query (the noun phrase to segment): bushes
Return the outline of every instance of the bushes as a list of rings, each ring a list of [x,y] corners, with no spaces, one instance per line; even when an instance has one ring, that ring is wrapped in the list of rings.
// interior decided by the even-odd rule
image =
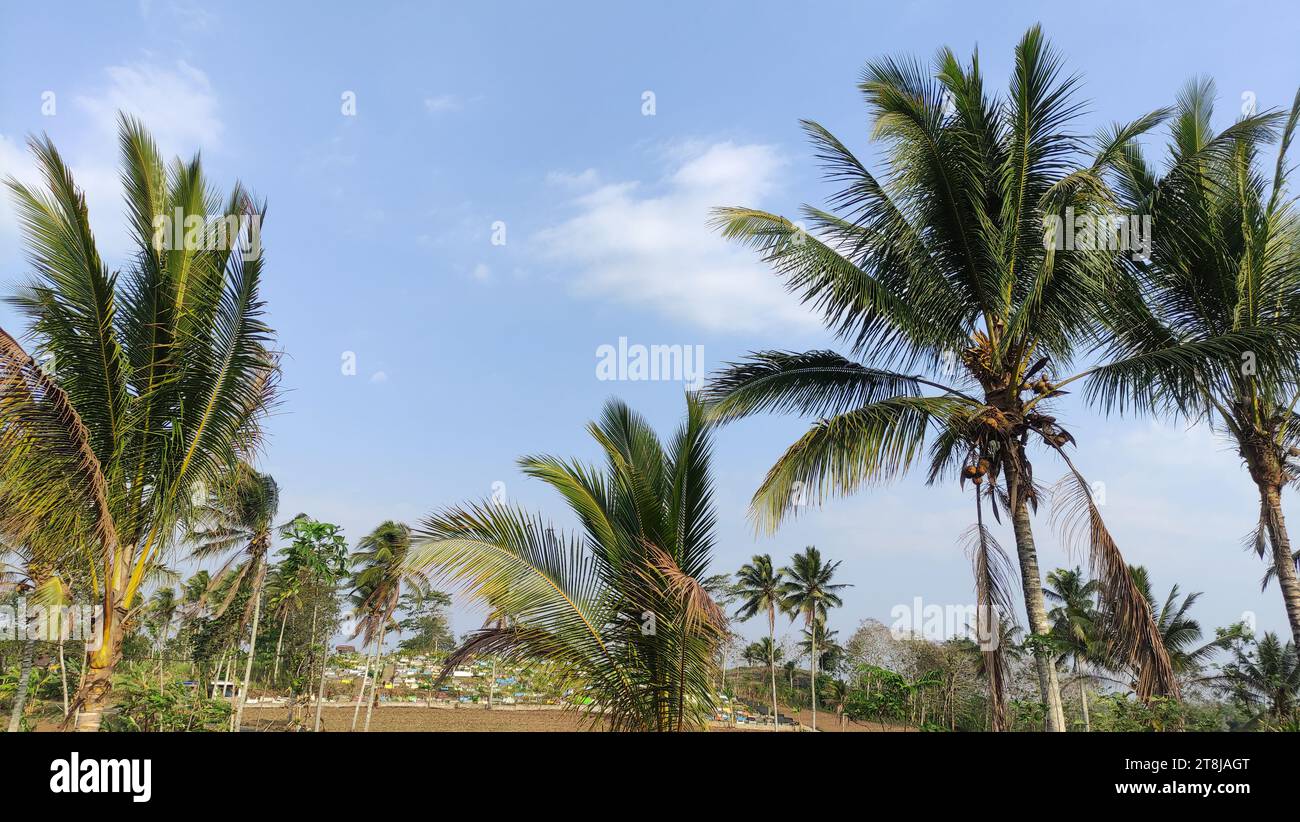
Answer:
[[[118,710],[104,718],[103,730],[129,732],[228,731],[232,706],[225,700],[209,698],[198,690],[175,681],[168,682],[160,692],[157,682],[146,675],[136,676],[132,675],[117,684],[113,690]]]

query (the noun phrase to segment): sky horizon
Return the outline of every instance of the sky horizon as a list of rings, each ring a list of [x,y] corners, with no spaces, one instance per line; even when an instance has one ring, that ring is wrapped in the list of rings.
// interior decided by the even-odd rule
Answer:
[[[1016,40],[1036,21],[1082,79],[1083,134],[1169,104],[1185,81],[1204,74],[1218,83],[1217,129],[1229,124],[1249,102],[1260,110],[1288,107],[1300,82],[1300,9],[1278,1],[1240,12],[1208,3],[1008,4],[996,15],[963,3],[915,2],[887,9],[836,1],[801,10],[774,3],[662,4],[651,10],[578,2],[549,9],[511,3],[401,4],[316,15],[312,4],[149,0],[116,8],[89,6],[72,16],[29,5],[0,6],[0,175],[31,179],[27,135],[48,133],[85,189],[100,251],[113,269],[128,251],[117,178],[116,112],[140,115],[167,155],[201,152],[212,180],[226,191],[238,179],[266,200],[264,300],[285,355],[283,408],[270,422],[261,468],[281,483],[283,518],[300,511],[343,526],[350,545],[386,519],[415,523],[441,507],[498,495],[573,527],[559,499],[515,468],[525,453],[597,459],[584,427],[610,396],[624,399],[667,437],[684,414],[683,393],[698,364],[708,373],[752,350],[843,348],[751,252],[724,241],[706,225],[712,207],[743,204],[793,216],[803,202],[823,206],[829,193],[798,125],[801,117],[820,121],[877,170],[880,161],[856,82],[868,59],[901,54],[928,60],[945,44],[966,60],[977,46],[989,89],[1004,90]],[[1159,601],[1173,586],[1204,593],[1192,612],[1207,633],[1254,613],[1260,630],[1288,633],[1278,588],[1259,589],[1266,565],[1242,546],[1258,515],[1253,486],[1232,447],[1210,431],[1144,418],[1103,418],[1070,396],[1058,415],[1080,444],[1073,458],[1090,480],[1105,484],[1104,515],[1128,562],[1147,566]],[[829,622],[843,643],[864,618],[890,623],[898,606],[966,604],[975,594],[961,538],[974,514],[956,482],[927,488],[922,474],[808,510],[773,536],[755,536],[745,506],[771,464],[808,426],[795,418],[763,417],[721,428],[714,439],[719,533],[713,572],[732,572],[758,552],[781,564],[808,544],[841,563],[838,581],[852,584]],[[625,346],[682,346],[686,372],[657,380],[607,379]],[[13,208],[0,202],[0,290],[7,296],[27,274]],[[1066,551],[1045,509],[1035,518],[1041,568],[1086,565],[1086,557]],[[483,614],[458,602],[452,620],[458,634],[478,626]],[[1038,452],[1035,473],[1050,485],[1065,468]],[[2,305],[0,327],[26,332],[12,308]],[[767,629],[756,619],[739,627],[752,640]],[[1300,523],[1294,495],[1286,496],[1286,514]]]

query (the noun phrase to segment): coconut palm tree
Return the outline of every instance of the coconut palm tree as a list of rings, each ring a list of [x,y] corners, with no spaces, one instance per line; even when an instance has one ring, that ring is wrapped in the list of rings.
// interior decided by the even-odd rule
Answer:
[[[1052,626],[1052,635],[1057,645],[1060,656],[1070,660],[1075,678],[1078,682],[1082,716],[1086,731],[1091,731],[1091,726],[1086,687],[1087,677],[1082,674],[1082,667],[1104,658],[1104,640],[1101,615],[1096,606],[1098,585],[1096,581],[1086,579],[1079,568],[1071,569],[1056,569],[1048,574],[1044,592],[1048,601],[1052,606],[1048,613]]]
[[[751,562],[742,566],[736,574],[736,592],[741,604],[735,615],[739,620],[746,621],[761,613],[766,614],[769,628],[768,642],[770,647],[775,648],[775,632],[776,614],[781,605],[782,573],[774,568],[769,554],[753,555]],[[766,658],[769,666],[773,717],[778,715],[775,669],[776,661],[774,654],[768,654]],[[779,730],[779,724],[774,723],[774,731]]]
[[[30,542],[9,549],[0,543],[0,587],[27,599],[31,623],[15,626],[22,641],[19,659],[19,673],[7,731],[16,732],[21,724],[29,692],[37,640],[52,641],[56,633],[62,669],[64,638],[71,628],[63,622],[64,608],[72,602],[71,594],[80,565],[61,553],[59,547],[44,544],[42,534],[34,534]],[[66,671],[62,671],[63,677],[65,715],[67,710],[67,686]],[[44,620],[34,618],[36,607],[44,612]]]
[[[152,625],[155,636],[156,651],[158,655],[158,669],[159,693],[163,693],[166,649],[171,626],[182,604],[178,598],[174,586],[159,587],[149,599],[148,605],[149,621]]]
[[[780,573],[785,578],[780,587],[780,608],[793,619],[802,616],[809,633],[809,653],[811,671],[812,729],[817,730],[817,708],[818,634],[814,627],[819,624],[824,625],[829,608],[842,606],[842,600],[836,592],[850,586],[846,584],[835,584],[830,582],[841,561],[824,563],[818,549],[808,545],[804,552],[793,556],[789,567],[782,569]]]
[[[802,630],[799,647],[810,659],[815,650],[817,657],[817,670],[822,673],[834,674],[843,660],[844,650],[837,642],[838,631],[828,630],[824,620],[817,620],[811,627]]]
[[[359,542],[350,559],[353,570],[351,595],[357,622],[352,637],[364,634],[363,644],[374,644],[373,663],[368,663],[361,689],[361,698],[365,697],[367,680],[371,681],[371,696],[367,706],[364,730],[369,731],[374,703],[377,698],[378,669],[371,679],[370,668],[379,664],[384,640],[400,602],[404,587],[421,592],[427,591],[424,574],[418,570],[407,567],[406,563],[411,547],[411,530],[409,526],[390,520],[381,524]],[[359,699],[354,713],[353,730],[361,704]]]
[[[592,706],[589,718],[612,730],[674,731],[703,727],[715,706],[716,655],[726,632],[725,616],[703,587],[711,561],[716,517],[712,500],[711,439],[702,404],[688,396],[686,420],[665,446],[644,419],[620,401],[611,400],[588,430],[606,457],[605,470],[576,461],[544,456],[525,457],[519,462],[526,475],[543,481],[562,496],[581,524],[581,535],[560,535],[538,515],[487,501],[446,509],[427,518],[418,530],[409,565],[513,616],[510,625],[476,630],[446,659],[442,676],[474,654],[496,654],[506,661],[545,660],[554,665],[557,676]]]
[[[247,621],[251,609],[251,633],[242,684],[232,717],[233,729],[239,729],[247,696],[255,654],[274,520],[278,513],[280,489],[272,477],[258,472],[246,463],[240,461],[233,471],[210,490],[206,499],[193,513],[194,522],[187,536],[192,546],[191,557],[197,560],[225,557],[225,563],[216,576],[221,577],[238,560],[242,560],[224,601],[213,616],[217,619],[224,613],[245,579],[251,579],[251,592],[244,616],[240,621],[240,633]]]
[[[722,371],[707,388],[714,418],[725,421],[769,411],[798,413],[818,420],[773,466],[752,500],[752,516],[769,531],[806,503],[899,477],[921,458],[930,434],[929,482],[955,476],[988,481],[974,486],[995,508],[1010,512],[1030,630],[1036,638],[1050,633],[1032,528],[1038,497],[1030,446],[1061,458],[1070,488],[1061,498],[1081,520],[1103,597],[1125,613],[1121,639],[1127,653],[1143,665],[1142,694],[1176,693],[1177,684],[1159,645],[1153,620],[1091,495],[1091,488],[1064,449],[1075,441],[1050,412],[1078,344],[1096,323],[1089,310],[1099,282],[1117,267],[1119,252],[1103,249],[1058,250],[1044,239],[1044,223],[1076,213],[1093,214],[1108,200],[1102,178],[1126,144],[1159,121],[1159,112],[1111,130],[1088,160],[1071,128],[1078,112],[1077,77],[1064,75],[1062,61],[1035,26],[1017,44],[1010,88],[1002,100],[987,95],[977,56],[965,65],[947,48],[938,53],[932,73],[908,58],[869,62],[860,86],[875,122],[873,136],[884,143],[887,176],[878,179],[840,140],[814,121],[803,124],[830,179],[844,185],[827,210],[805,207],[802,223],[750,208],[720,208],[715,219],[723,235],[753,247],[848,346],[853,358],[829,351],[760,351]],[[1045,646],[1035,654],[1049,730],[1065,728],[1055,670]]]
[[[1300,661],[1294,644],[1281,642],[1275,633],[1268,632],[1257,642],[1245,643],[1254,646],[1251,650],[1235,649],[1233,661],[1224,667],[1224,677],[1232,694],[1245,704],[1260,711],[1254,721],[1267,717],[1276,722],[1296,721],[1297,706],[1300,702]]]
[[[1188,83],[1179,96],[1170,127],[1169,155],[1163,175],[1149,166],[1137,144],[1127,144],[1113,171],[1120,209],[1150,216],[1155,229],[1150,258],[1130,260],[1130,274],[1106,290],[1106,329],[1100,347],[1109,357],[1131,361],[1132,366],[1091,383],[1088,395],[1107,411],[1131,408],[1206,421],[1233,440],[1259,495],[1259,516],[1252,542],[1260,557],[1271,556],[1271,575],[1278,580],[1294,642],[1300,643],[1300,580],[1281,508],[1281,490],[1300,476],[1300,430],[1294,410],[1300,391],[1300,370],[1294,360],[1300,345],[1300,211],[1288,189],[1288,151],[1300,119],[1300,91],[1287,115],[1272,113],[1243,118],[1217,134],[1211,129],[1215,92],[1213,82],[1203,79]],[[1271,175],[1257,168],[1263,145],[1277,136],[1282,134]],[[1201,356],[1216,340],[1232,342],[1230,359]],[[1180,357],[1161,353],[1172,348],[1188,352]],[[1268,367],[1281,354],[1281,368]]]
[[[260,419],[275,397],[277,371],[259,294],[263,255],[242,250],[264,214],[239,185],[223,203],[216,198],[198,158],[166,169],[151,138],[139,122],[123,116],[120,123],[124,189],[133,251],[121,272],[110,272],[99,254],[83,196],[65,162],[47,137],[29,141],[44,184],[34,188],[9,179],[34,276],[11,301],[29,320],[29,348],[0,328],[0,536],[11,544],[25,544],[34,532],[95,567],[96,593],[104,607],[99,636],[76,700],[79,730],[96,730],[109,699],[113,672],[120,658],[127,612],[152,566],[168,553],[193,507],[194,489],[215,482],[258,445]],[[158,241],[156,228],[179,215],[204,225],[209,215],[221,224],[189,232],[180,245]]]

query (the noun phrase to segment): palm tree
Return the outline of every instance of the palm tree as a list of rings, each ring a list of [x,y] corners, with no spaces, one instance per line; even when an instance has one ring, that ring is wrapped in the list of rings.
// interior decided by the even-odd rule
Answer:
[[[198,560],[225,556],[226,560],[218,574],[219,578],[238,560],[242,559],[225,600],[214,615],[217,619],[224,613],[245,579],[251,575],[251,593],[247,608],[251,609],[251,633],[242,686],[237,699],[232,721],[234,730],[240,729],[254,660],[274,520],[278,513],[280,489],[272,477],[258,472],[246,463],[240,461],[232,472],[209,491],[206,499],[193,514],[195,522],[187,537],[193,546],[191,556]],[[240,634],[248,620],[247,609],[240,621]]]
[[[121,653],[126,617],[150,569],[167,553],[192,507],[193,489],[214,483],[260,441],[260,418],[276,396],[277,370],[258,295],[263,255],[244,252],[232,238],[248,238],[264,213],[238,185],[223,205],[214,194],[197,159],[165,169],[154,143],[138,121],[123,117],[120,123],[124,189],[134,252],[121,272],[110,272],[97,251],[83,195],[49,138],[29,140],[45,185],[34,189],[9,179],[34,276],[11,301],[28,318],[31,352],[0,328],[0,538],[22,545],[36,530],[71,556],[91,558],[104,616],[95,629],[100,632],[76,701],[79,730],[98,730]],[[178,214],[188,219],[222,218],[221,225],[176,248],[155,241],[157,226]]]
[[[364,633],[363,643],[374,644],[373,664],[378,666],[385,636],[400,602],[404,585],[419,591],[427,590],[423,572],[406,567],[406,563],[411,546],[411,530],[409,526],[390,520],[381,524],[359,542],[350,559],[353,570],[352,585],[352,599],[358,620],[353,636]],[[374,703],[377,699],[377,681],[380,673],[377,669],[371,684],[371,697],[367,705],[365,731],[369,730]],[[366,684],[370,676],[371,663],[368,663],[361,689],[361,698],[365,697]],[[354,730],[361,703],[359,699],[354,713],[353,726]]]
[[[0,543],[0,561],[0,570],[0,585],[26,598],[31,605],[44,609],[47,616],[44,626],[38,621],[18,626],[18,636],[23,639],[19,660],[19,673],[7,732],[16,732],[21,724],[28,696],[37,640],[50,640],[58,631],[58,645],[63,682],[64,714],[68,711],[67,677],[63,665],[63,645],[70,626],[63,623],[63,608],[71,603],[74,584],[79,584],[78,572],[80,564],[61,553],[60,547],[46,544],[42,534],[34,534],[30,542],[9,548]]]
[[[1261,558],[1271,553],[1271,575],[1278,579],[1294,642],[1300,643],[1300,584],[1281,506],[1281,490],[1299,476],[1300,428],[1294,411],[1300,383],[1294,357],[1300,346],[1300,213],[1287,191],[1287,152],[1300,119],[1300,92],[1286,118],[1275,112],[1244,118],[1217,134],[1211,128],[1215,91],[1211,80],[1196,80],[1181,91],[1171,124],[1170,156],[1163,176],[1149,168],[1138,145],[1128,144],[1114,173],[1120,208],[1150,216],[1155,226],[1150,260],[1132,260],[1130,275],[1107,289],[1107,333],[1101,346],[1108,356],[1131,361],[1133,366],[1091,384],[1090,394],[1105,410],[1134,408],[1207,421],[1231,437],[1259,492],[1259,522],[1252,541]],[[1282,125],[1281,140],[1271,181],[1255,165],[1263,144],[1275,136]],[[1227,356],[1210,358],[1205,352],[1225,347]],[[1171,347],[1186,353],[1177,357],[1160,354]]]
[[[724,614],[704,588],[713,549],[715,521],[710,467],[711,439],[702,404],[688,396],[686,419],[665,447],[644,419],[614,399],[587,429],[607,457],[604,470],[571,460],[536,455],[519,461],[524,472],[557,490],[581,522],[581,536],[561,536],[538,515],[487,501],[443,510],[423,521],[409,564],[513,616],[509,626],[476,630],[446,659],[442,676],[474,654],[497,654],[507,661],[545,660],[554,665],[558,677],[593,707],[588,716],[611,730],[669,731],[703,727],[715,706],[716,657],[727,627]]]
[[[742,604],[736,612],[737,619],[747,621],[761,612],[766,614],[769,627],[768,644],[775,649],[775,633],[776,613],[781,604],[782,572],[774,569],[770,555],[753,555],[751,562],[742,566],[737,573],[736,592]],[[779,730],[779,724],[774,721],[778,714],[775,669],[776,662],[775,654],[768,654],[774,727],[774,731]]]
[[[1224,667],[1224,674],[1230,690],[1239,700],[1261,712],[1254,720],[1267,716],[1278,722],[1287,720],[1296,721],[1296,710],[1300,697],[1300,661],[1294,644],[1289,642],[1283,644],[1275,634],[1268,631],[1249,653],[1237,647],[1234,660]]]
[[[1127,653],[1143,666],[1142,694],[1176,693],[1177,684],[1156,638],[1153,617],[1129,577],[1122,555],[1105,527],[1087,482],[1064,450],[1074,439],[1049,412],[1076,348],[1093,326],[1089,298],[1118,264],[1115,250],[1054,250],[1044,242],[1044,221],[1097,210],[1105,199],[1102,175],[1127,143],[1159,121],[1156,113],[1115,129],[1086,163],[1070,127],[1080,108],[1074,97],[1078,77],[1062,75],[1062,62],[1035,26],[1018,43],[1008,96],[992,100],[986,94],[977,56],[964,66],[950,50],[940,51],[932,77],[913,59],[886,59],[869,62],[860,87],[875,119],[873,136],[885,142],[888,176],[880,181],[841,141],[816,122],[803,122],[830,179],[844,184],[828,211],[807,207],[803,217],[813,230],[780,216],[748,208],[719,208],[716,221],[724,236],[753,246],[863,362],[829,351],[756,351],[716,376],[707,390],[715,419],[725,421],[768,411],[800,413],[818,420],[774,465],[753,498],[751,513],[769,531],[804,504],[898,477],[923,455],[927,434],[933,434],[928,478],[989,479],[974,486],[977,503],[982,489],[998,519],[1000,503],[1011,515],[1030,630],[1038,638],[1050,634],[1030,516],[1038,501],[1029,447],[1036,444],[1061,459],[1067,470],[1069,508],[1081,518],[1103,597],[1124,612],[1122,641]],[[1035,654],[1049,731],[1065,728],[1055,670],[1045,646]]]
[[[1104,656],[1104,641],[1101,616],[1096,607],[1098,585],[1095,580],[1086,580],[1080,568],[1070,569],[1057,569],[1048,574],[1044,592],[1052,608],[1047,612],[1052,624],[1052,634],[1062,657],[1070,659],[1074,675],[1078,682],[1085,731],[1090,731],[1091,727],[1085,679],[1080,669]]]
[[[817,703],[816,699],[818,660],[817,651],[817,633],[813,627],[819,623],[824,625],[829,608],[842,606],[842,601],[836,592],[850,586],[846,584],[832,584],[831,580],[841,561],[823,563],[819,550],[812,546],[807,546],[804,552],[793,556],[790,567],[781,570],[781,575],[787,578],[780,585],[780,608],[793,619],[801,615],[809,631],[809,654],[811,670],[812,727],[815,732],[817,725]]]
[[[154,629],[157,652],[159,657],[158,666],[159,692],[163,693],[164,683],[164,669],[167,643],[171,625],[182,604],[177,597],[175,587],[168,586],[158,588],[149,599],[148,609]]]
[[[817,620],[810,628],[806,628],[801,631],[802,639],[799,644],[800,649],[811,658],[815,648],[817,659],[817,670],[822,673],[834,673],[839,667],[843,659],[844,649],[837,642],[838,631],[828,631],[824,620]]]

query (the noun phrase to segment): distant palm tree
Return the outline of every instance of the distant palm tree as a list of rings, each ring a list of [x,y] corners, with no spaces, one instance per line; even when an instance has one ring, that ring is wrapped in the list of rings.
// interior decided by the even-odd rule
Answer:
[[[390,520],[381,524],[359,542],[350,560],[354,570],[352,580],[352,599],[358,621],[352,636],[364,633],[363,644],[374,643],[374,665],[379,666],[384,639],[399,605],[404,586],[422,592],[428,589],[423,573],[405,566],[411,547],[411,530],[409,526]],[[376,670],[372,680],[369,673],[371,666],[368,662],[367,675],[363,678],[361,698],[365,697],[366,680],[370,678],[372,694],[367,704],[365,731],[369,731],[380,671]],[[360,707],[360,699],[354,711],[353,730]]]
[[[1220,650],[1227,649],[1236,637],[1235,631],[1220,632],[1214,639],[1202,642],[1203,632],[1199,622],[1190,616],[1189,611],[1202,594],[1198,592],[1189,593],[1179,601],[1179,585],[1173,585],[1163,603],[1158,605],[1152,592],[1147,569],[1142,566],[1133,566],[1131,570],[1135,583],[1152,604],[1153,611],[1157,613],[1157,623],[1162,641],[1166,649],[1176,674],[1188,682],[1205,682],[1204,670]]]
[[[1085,677],[1081,675],[1081,668],[1095,661],[1104,661],[1104,643],[1102,617],[1096,606],[1098,583],[1094,580],[1086,580],[1080,568],[1070,569],[1057,569],[1047,575],[1044,593],[1051,607],[1047,614],[1052,623],[1052,635],[1063,657],[1070,658],[1074,675],[1078,681],[1085,731],[1090,731],[1091,727]]]
[[[747,621],[759,613],[765,613],[769,626],[768,642],[775,648],[775,627],[777,610],[781,607],[781,597],[782,573],[773,567],[770,555],[753,555],[751,562],[741,567],[736,576],[736,592],[741,604],[736,613],[737,618]],[[778,714],[775,670],[776,660],[769,654],[768,659],[771,689],[772,706],[774,721]],[[774,722],[774,731],[779,730],[779,723]]]
[[[251,577],[251,591],[248,604],[239,622],[240,635],[251,611],[251,627],[248,656],[232,719],[232,728],[240,729],[254,662],[269,551],[280,498],[280,488],[271,476],[258,472],[246,463],[240,461],[232,473],[215,485],[193,515],[195,523],[186,537],[194,545],[190,555],[197,560],[226,556],[225,563],[216,575],[221,578],[236,561],[242,561],[236,569],[225,599],[214,615],[220,617],[236,596],[245,578]],[[237,652],[239,638],[234,643]]]
[[[1296,720],[1297,705],[1300,701],[1300,658],[1293,643],[1282,643],[1275,633],[1268,632],[1260,639],[1249,652],[1236,648],[1234,660],[1223,668],[1230,691],[1243,702],[1260,710],[1255,721],[1268,716],[1276,722]]]
[[[167,166],[141,122],[123,116],[119,127],[130,249],[121,272],[110,270],[100,255],[83,194],[67,164],[47,137],[29,141],[44,183],[34,188],[9,180],[34,277],[11,301],[29,321],[31,352],[0,328],[0,538],[21,545],[37,530],[71,556],[92,558],[102,615],[75,704],[78,730],[97,730],[110,699],[114,671],[121,657],[129,612],[147,578],[191,511],[194,489],[215,482],[259,446],[262,417],[275,401],[278,370],[259,292],[263,254],[244,253],[234,239],[247,237],[265,214],[238,185],[223,202],[215,192],[198,157]],[[199,243],[158,243],[160,221],[176,220],[186,227],[196,218],[211,227]]]
[[[688,395],[686,420],[665,446],[643,418],[619,401],[610,401],[588,430],[606,457],[604,470],[575,461],[543,456],[522,458],[523,471],[559,492],[582,524],[582,537],[561,537],[538,515],[490,502],[444,510],[423,521],[409,564],[513,615],[509,627],[476,630],[446,660],[442,676],[475,653],[496,654],[511,662],[547,660],[565,685],[576,690],[575,704],[590,703],[588,717],[612,730],[676,731],[703,727],[716,705],[717,654],[726,632],[726,617],[704,588],[712,555],[716,517],[712,501],[711,436],[702,405]]]
[[[1077,345],[1091,339],[1095,294],[1118,267],[1116,251],[1054,250],[1044,240],[1044,224],[1075,212],[1090,215],[1105,208],[1103,173],[1119,159],[1122,147],[1160,120],[1154,113],[1107,135],[1094,158],[1083,158],[1073,125],[1082,108],[1074,96],[1078,83],[1035,25],[1018,42],[1008,95],[989,98],[977,57],[964,66],[948,48],[939,53],[932,73],[914,59],[881,59],[868,63],[860,86],[874,119],[873,136],[882,141],[888,177],[880,179],[834,135],[813,121],[803,123],[829,178],[844,185],[827,210],[805,207],[802,223],[751,208],[720,208],[716,220],[723,235],[752,246],[849,347],[852,357],[825,351],[756,351],[712,380],[707,390],[715,418],[725,421],[767,412],[797,413],[816,421],[774,464],[752,500],[752,516],[769,531],[805,504],[899,477],[924,457],[930,435],[928,480],[988,478],[975,489],[996,507],[1005,500],[1015,536],[1029,631],[1045,640],[1050,633],[1030,516],[1038,502],[1030,446],[1061,459],[1068,472],[1068,509],[1080,516],[1093,564],[1100,569],[1101,596],[1126,614],[1120,625],[1125,651],[1143,666],[1142,695],[1176,693],[1177,683],[1159,646],[1152,615],[1127,574],[1127,565],[1102,519],[1090,487],[1065,450],[1074,440],[1049,411],[1062,386]],[[1048,730],[1065,730],[1056,673],[1045,647],[1035,654]]]
[[[1300,377],[1294,358],[1300,346],[1300,212],[1287,188],[1288,151],[1300,120],[1300,91],[1288,115],[1269,113],[1245,117],[1217,134],[1211,129],[1215,91],[1210,79],[1191,81],[1179,96],[1170,129],[1171,143],[1163,175],[1149,167],[1137,143],[1126,144],[1115,174],[1121,210],[1150,216],[1154,226],[1150,259],[1131,260],[1132,276],[1106,290],[1107,334],[1101,338],[1106,355],[1133,364],[1091,384],[1089,393],[1104,409],[1154,410],[1209,422],[1232,437],[1258,491],[1259,522],[1252,541],[1261,558],[1271,553],[1271,575],[1278,579],[1294,643],[1300,643],[1300,580],[1282,512],[1281,491],[1300,476],[1300,417],[1294,412]],[[1281,137],[1271,180],[1256,169],[1260,150],[1279,133]],[[1282,368],[1270,367],[1281,355]]]
[[[803,553],[793,555],[790,567],[782,569],[781,573],[786,579],[781,585],[781,609],[793,618],[802,615],[806,627],[810,629],[818,622],[825,622],[829,608],[840,607],[843,603],[836,592],[850,586],[846,584],[834,584],[830,581],[841,562],[823,563],[819,550],[813,546],[808,546]],[[810,635],[811,643],[809,653],[811,669],[812,729],[817,729],[817,705],[816,696],[818,663],[816,633]]]
[[[155,638],[158,657],[159,692],[162,693],[164,686],[164,673],[166,650],[171,625],[182,604],[178,598],[174,587],[168,586],[158,588],[149,599],[148,610],[156,634]]]
[[[824,620],[818,619],[812,627],[803,629],[801,633],[802,639],[799,644],[800,649],[811,658],[815,648],[817,656],[817,669],[823,673],[833,673],[839,666],[844,654],[844,650],[837,642],[838,631],[828,631]]]

